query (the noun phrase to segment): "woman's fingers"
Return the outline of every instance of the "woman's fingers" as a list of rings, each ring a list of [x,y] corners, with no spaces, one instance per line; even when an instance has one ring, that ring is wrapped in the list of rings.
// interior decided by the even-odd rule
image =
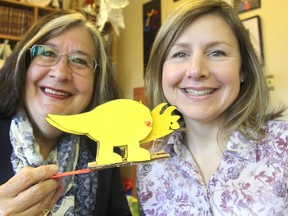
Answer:
[[[48,165],[46,166],[42,166],[35,168],[29,167],[25,167],[16,175],[7,182],[11,187],[11,191],[7,191],[13,196],[15,196],[22,191],[30,187],[30,186],[49,178],[58,172],[58,167],[55,165]]]
[[[57,191],[59,186],[61,183],[61,178],[59,182],[59,180],[49,179],[50,180],[45,180],[38,183],[21,192],[15,197],[14,202],[17,205],[21,206],[20,211],[25,210],[25,209],[35,205],[38,203],[44,203],[45,206],[50,206],[50,201],[53,196]],[[26,202],[26,205],[20,205],[24,202]],[[28,197],[29,198],[29,202],[27,202]]]
[[[48,209],[51,210],[61,195],[62,189],[57,189],[56,192],[54,191],[49,194],[48,194],[46,198],[41,200],[40,202],[36,203],[32,206],[26,209],[19,212],[18,214],[16,212],[15,216],[17,215],[25,216],[38,215],[43,216],[43,211],[44,209]],[[63,187],[59,187],[57,188],[61,188]]]
[[[46,165],[48,166],[43,166],[35,168],[29,167],[24,167],[18,174],[14,176],[5,184],[3,185],[7,185],[6,190],[5,192],[11,196],[16,196],[21,192],[26,189],[30,187],[30,186],[49,178],[58,172],[58,167],[55,165]]]
[[[52,176],[56,174],[58,170],[57,166],[53,165],[48,165],[35,168],[27,167],[22,169],[18,174],[13,177],[6,183],[0,186],[0,215],[23,213],[23,215],[36,215],[44,209],[47,208],[52,208],[60,196],[61,194],[61,179],[48,179]]]
[[[52,208],[56,203],[60,197],[63,191],[63,188],[61,184],[60,184],[57,189],[56,192],[55,192],[50,200],[50,208]]]

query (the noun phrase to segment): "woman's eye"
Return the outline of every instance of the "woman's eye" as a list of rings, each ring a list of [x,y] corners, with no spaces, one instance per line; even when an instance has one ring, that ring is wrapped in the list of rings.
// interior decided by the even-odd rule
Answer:
[[[52,51],[44,51],[40,53],[42,54],[40,55],[47,57],[54,57],[57,55]]]
[[[224,52],[220,50],[217,50],[212,52],[208,55],[210,55],[215,57],[224,56],[225,56],[225,52]]]
[[[74,58],[73,61],[74,63],[83,65],[87,65],[87,63],[84,59],[78,58]]]
[[[180,52],[173,54],[172,57],[175,58],[183,58],[187,56],[187,54],[182,52]]]

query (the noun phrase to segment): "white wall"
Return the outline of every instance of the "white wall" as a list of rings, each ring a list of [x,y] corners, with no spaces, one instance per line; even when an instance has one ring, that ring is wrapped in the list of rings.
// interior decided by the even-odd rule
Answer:
[[[260,16],[262,24],[262,32],[263,42],[264,58],[268,73],[274,76],[275,90],[271,91],[271,95],[272,105],[277,106],[281,102],[288,104],[288,63],[287,59],[288,39],[287,41],[288,33],[288,26],[287,21],[288,15],[287,11],[288,5],[288,1],[275,0],[271,1],[267,0],[262,0],[260,9],[251,10],[251,11],[240,14],[240,18],[243,19],[258,15]],[[288,111],[284,118],[284,119],[288,120]]]

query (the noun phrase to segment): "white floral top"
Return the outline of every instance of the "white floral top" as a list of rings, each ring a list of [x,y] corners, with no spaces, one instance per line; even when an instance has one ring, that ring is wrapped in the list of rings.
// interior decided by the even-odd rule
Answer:
[[[217,170],[206,185],[205,185],[195,162],[183,142],[182,133],[178,131],[174,132],[165,147],[167,152],[172,156],[168,159],[159,160],[146,164],[138,165],[137,170],[137,187],[140,211],[141,215],[166,216],[166,215],[177,216],[207,215],[252,216],[270,216],[274,215],[281,216],[288,215],[288,195],[287,191],[288,185],[288,123],[277,121],[269,121],[267,128],[267,138],[260,144],[247,139],[237,132],[233,133],[228,143],[221,162]]]

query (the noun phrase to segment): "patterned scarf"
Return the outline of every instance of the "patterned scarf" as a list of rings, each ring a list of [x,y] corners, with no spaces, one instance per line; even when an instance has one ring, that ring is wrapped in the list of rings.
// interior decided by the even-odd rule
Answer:
[[[13,166],[14,172],[18,173],[23,167],[28,166],[36,167],[49,164],[56,164],[59,168],[59,172],[71,171],[74,170],[87,168],[87,164],[95,159],[84,143],[81,142],[79,136],[68,134],[64,134],[60,139],[56,147],[51,151],[46,160],[45,161],[40,153],[39,145],[37,144],[33,134],[33,130],[25,111],[21,110],[12,118],[10,130],[10,139],[14,150],[11,157],[11,161]],[[60,198],[54,206],[52,210],[53,215],[65,216],[74,215],[92,215],[95,207],[98,182],[98,175],[96,172],[74,176],[62,177],[62,185],[64,189]]]

